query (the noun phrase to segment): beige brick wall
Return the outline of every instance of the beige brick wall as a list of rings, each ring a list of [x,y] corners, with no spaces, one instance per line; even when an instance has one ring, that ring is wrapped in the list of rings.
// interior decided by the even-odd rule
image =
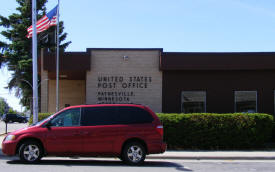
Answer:
[[[162,108],[162,73],[159,69],[159,62],[160,50],[91,50],[91,71],[88,71],[86,75],[86,104],[107,103],[134,103],[146,105],[156,112],[161,112]],[[128,60],[124,60],[123,56],[128,56]]]
[[[43,113],[47,112],[48,108],[48,78],[47,80],[48,76],[48,72],[47,71],[43,71],[41,74],[41,80],[42,82],[40,83],[41,89],[41,112]]]
[[[85,104],[85,84],[86,84],[84,80],[59,80],[60,87],[59,88],[59,109],[60,109],[64,108],[65,104],[76,105]],[[49,90],[48,88],[49,96],[49,101],[48,112],[55,112],[56,110],[56,80],[49,80]]]
[[[44,67],[43,62],[44,57],[43,48],[41,51],[41,81],[40,85],[41,89],[41,96],[40,111],[43,113],[48,112],[48,71],[43,70],[43,65]]]

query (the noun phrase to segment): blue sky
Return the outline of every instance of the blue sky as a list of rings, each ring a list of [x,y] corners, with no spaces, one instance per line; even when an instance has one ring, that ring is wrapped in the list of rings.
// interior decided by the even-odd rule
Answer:
[[[73,0],[61,0],[60,16],[65,23],[65,30],[68,34],[67,40],[73,42],[66,51],[86,51],[86,48],[162,48],[166,51],[172,52],[176,51],[185,52],[242,52],[275,51],[275,0],[266,0],[262,1],[256,0],[154,0],[121,0],[117,1],[111,0],[81,0],[77,1]],[[11,106],[19,110],[21,109],[16,98],[15,98],[4,89],[9,78],[8,72],[2,69],[0,72],[0,96],[6,98]],[[15,11],[16,5],[15,0],[3,1],[0,7],[0,15],[7,16]],[[48,0],[47,7],[49,12],[57,4],[57,0]],[[4,39],[0,35],[0,40]]]

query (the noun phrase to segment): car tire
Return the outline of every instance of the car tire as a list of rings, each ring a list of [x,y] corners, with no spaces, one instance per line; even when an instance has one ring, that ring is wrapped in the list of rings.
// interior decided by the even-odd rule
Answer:
[[[130,142],[125,145],[122,151],[122,159],[126,164],[131,165],[141,165],[144,161],[146,156],[146,152],[144,147],[141,143],[137,142]]]
[[[26,141],[20,146],[19,151],[19,157],[22,162],[31,164],[32,163],[38,163],[41,159],[43,154],[43,150],[42,146],[38,143],[34,141]]]

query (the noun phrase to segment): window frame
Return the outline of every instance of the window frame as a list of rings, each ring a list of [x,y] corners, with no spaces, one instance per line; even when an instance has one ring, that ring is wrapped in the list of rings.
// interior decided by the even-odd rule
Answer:
[[[256,106],[256,111],[253,113],[258,113],[258,91],[256,90],[234,90],[234,113],[242,113],[244,112],[237,112],[237,106],[236,102],[237,104],[236,97],[237,99],[236,94],[236,92],[255,92],[256,94],[256,104],[255,102]],[[249,113],[250,112],[246,112],[244,113]]]
[[[206,105],[207,107],[207,91],[205,90],[182,90],[181,93],[181,113],[184,113],[184,109],[183,102],[184,104],[183,93],[186,92],[201,92],[205,93],[204,102],[204,109],[203,107],[204,111],[205,112],[198,112],[201,113],[207,113],[206,109],[207,109]]]

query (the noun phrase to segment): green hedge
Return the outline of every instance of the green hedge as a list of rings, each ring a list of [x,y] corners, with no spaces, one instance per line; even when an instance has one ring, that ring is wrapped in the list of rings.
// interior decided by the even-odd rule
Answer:
[[[207,113],[199,114],[165,114],[159,113],[158,115],[164,126],[164,139],[167,143],[169,148],[178,149],[236,149],[251,148],[262,147],[263,144],[270,140],[272,135],[273,121],[273,116],[265,114],[254,113],[252,114],[235,113],[233,114],[211,114]]]
[[[38,121],[40,121],[48,117],[54,113],[39,113],[38,116]],[[29,120],[29,124],[30,126],[33,122],[33,116],[31,116]]]

